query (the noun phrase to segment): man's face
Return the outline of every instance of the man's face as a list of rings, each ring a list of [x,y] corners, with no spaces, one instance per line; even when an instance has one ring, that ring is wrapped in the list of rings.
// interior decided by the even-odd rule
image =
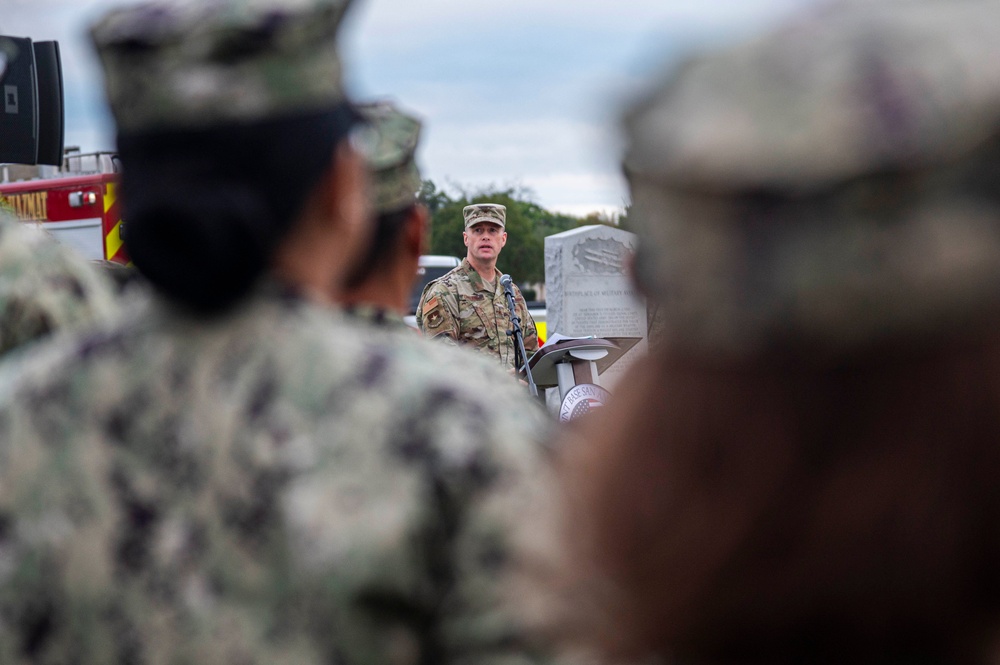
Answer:
[[[468,250],[468,256],[484,262],[491,262],[496,260],[507,239],[507,234],[500,226],[485,222],[479,222],[468,228],[463,234],[464,243]]]

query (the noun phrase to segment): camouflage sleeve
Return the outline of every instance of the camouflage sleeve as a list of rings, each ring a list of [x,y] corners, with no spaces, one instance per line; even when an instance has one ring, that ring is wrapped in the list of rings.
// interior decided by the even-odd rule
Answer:
[[[541,412],[520,397],[520,390],[513,386],[496,389],[497,409],[508,408],[504,416],[494,415],[481,425],[474,422],[482,417],[475,402],[456,401],[450,413],[441,410],[438,422],[424,425],[439,430],[454,427],[455,438],[446,442],[437,460],[427,469],[438,515],[446,517],[426,534],[438,540],[438,548],[427,562],[425,588],[437,587],[438,597],[430,606],[438,617],[437,631],[442,647],[436,662],[495,664],[545,662],[547,655],[523,609],[527,544],[518,541],[519,524],[547,504],[547,494],[552,484],[539,440]],[[438,578],[434,572],[451,563],[452,575],[446,579]],[[471,445],[467,438],[480,430],[480,443]],[[502,395],[518,390],[517,398],[505,399]]]
[[[40,230],[28,227],[4,217],[0,222],[0,355],[37,338],[59,330],[87,324],[110,317],[117,309],[111,284],[92,266]]]
[[[456,342],[460,340],[460,330],[457,301],[456,297],[443,285],[436,281],[428,284],[423,293],[416,314],[417,327],[428,337],[435,337],[444,336]]]
[[[286,506],[293,536],[304,545],[292,549],[332,559],[339,575],[320,565],[321,575],[307,585],[335,599],[333,605],[352,609],[342,617],[338,647],[345,663],[378,662],[502,665],[523,665],[546,662],[547,650],[523,615],[522,553],[527,551],[518,539],[518,523],[542,506],[550,484],[542,443],[548,426],[542,411],[522,397],[520,389],[501,379],[484,398],[483,382],[456,375],[450,387],[425,385],[421,400],[397,403],[370,421],[375,428],[391,426],[396,436],[372,438],[386,440],[386,447],[372,446],[355,454],[372,460],[351,473],[323,474],[297,484]],[[410,378],[397,372],[396,381],[405,385]]]

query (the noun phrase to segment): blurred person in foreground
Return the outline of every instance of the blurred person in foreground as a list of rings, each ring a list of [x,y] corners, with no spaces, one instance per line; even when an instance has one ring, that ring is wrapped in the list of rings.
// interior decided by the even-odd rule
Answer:
[[[334,0],[218,0],[211,2],[162,2],[109,11],[90,31],[101,57],[123,165],[121,200],[129,225],[128,250],[157,297],[136,304],[121,324],[37,350],[14,381],[0,377],[0,635],[0,662],[149,663],[365,663],[532,662],[536,655],[506,597],[517,557],[511,523],[530,513],[543,470],[538,446],[545,422],[514,386],[492,386],[434,363],[416,343],[381,343],[333,308],[345,276],[371,233],[365,162],[355,149],[356,114],[343,93],[335,36],[347,3]]]
[[[421,122],[387,102],[359,105],[359,110],[373,130],[371,135],[374,140],[369,158],[372,182],[371,195],[374,211],[374,230],[366,251],[360,253],[355,266],[348,273],[342,299],[348,314],[376,325],[416,331],[405,326],[403,318],[408,312],[410,296],[418,269],[420,255],[424,253],[428,231],[429,213],[416,199],[422,180],[414,158],[420,138]]]
[[[1000,494],[997,490],[1000,444],[1000,6],[990,1],[841,4],[796,17],[765,38],[688,61],[626,114],[626,168],[640,240],[634,274],[648,298],[666,310],[666,343],[623,379],[613,399],[565,453],[567,530],[578,559],[573,568],[590,596],[612,619],[590,633],[610,652],[679,663],[995,663],[1000,615]]]
[[[130,261],[128,265],[109,260],[92,261],[91,265],[97,268],[107,279],[118,296],[140,294],[145,292],[142,276]]]
[[[0,206],[0,357],[53,334],[85,327],[113,318],[119,310],[112,283],[82,257],[50,236],[40,227],[19,221]]]

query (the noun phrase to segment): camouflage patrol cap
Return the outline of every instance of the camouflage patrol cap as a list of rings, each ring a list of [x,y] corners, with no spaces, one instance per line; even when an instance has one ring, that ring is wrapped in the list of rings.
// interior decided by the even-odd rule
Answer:
[[[351,0],[156,0],[148,3],[112,10],[91,27],[91,36],[103,64],[108,99],[119,129],[126,132],[174,128],[188,129],[230,122],[247,122],[296,113],[332,108],[344,101],[340,60],[336,47],[336,32]]]
[[[993,175],[1000,165],[1000,4],[984,0],[956,3],[919,0],[905,4],[863,2],[828,6],[799,16],[761,39],[689,60],[625,114],[628,147],[623,163],[634,201],[629,216],[642,238],[634,267],[643,290],[659,303],[671,343],[717,354],[743,355],[800,345],[837,354],[902,336],[943,333],[1000,310],[1000,204]]]
[[[357,108],[373,130],[372,135],[373,145],[366,152],[373,175],[374,205],[377,213],[387,213],[404,209],[413,204],[421,185],[421,177],[415,161],[415,154],[420,137],[421,123],[415,118],[402,112],[388,102],[361,105]]]
[[[499,204],[487,203],[467,205],[463,208],[463,212],[466,230],[475,224],[483,222],[493,224],[505,229],[506,206]]]

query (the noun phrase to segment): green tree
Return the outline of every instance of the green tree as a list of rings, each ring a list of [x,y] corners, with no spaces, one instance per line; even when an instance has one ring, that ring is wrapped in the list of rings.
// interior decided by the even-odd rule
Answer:
[[[426,207],[432,216],[436,214],[441,208],[451,202],[450,198],[445,192],[438,190],[435,184],[430,180],[423,180],[421,184],[421,188],[418,194],[418,201]]]
[[[634,221],[630,221],[629,217],[632,206],[630,202],[623,202],[622,211],[617,218],[618,228],[635,233],[636,229],[632,227],[634,226]]]

